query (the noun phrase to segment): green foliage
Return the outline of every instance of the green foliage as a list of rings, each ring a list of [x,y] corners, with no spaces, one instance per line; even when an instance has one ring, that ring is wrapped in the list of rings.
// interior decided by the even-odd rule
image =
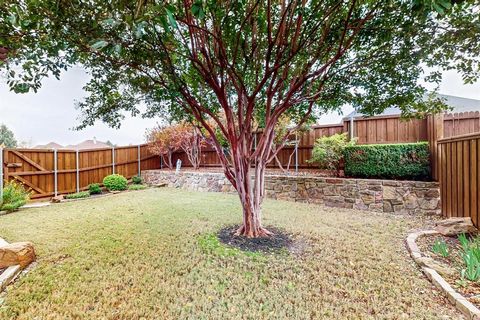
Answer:
[[[128,186],[128,190],[134,191],[135,190],[143,190],[147,188],[147,186],[140,184],[133,184]]]
[[[3,196],[0,203],[0,211],[7,211],[9,212],[14,211],[26,204],[30,196],[30,192],[25,189],[23,185],[15,181],[11,181],[6,183],[3,190]]]
[[[99,184],[97,183],[92,183],[94,184],[90,184],[88,187],[90,195],[102,194],[102,190]]]
[[[458,238],[461,245],[462,249],[460,254],[464,263],[464,268],[462,268],[461,273],[462,278],[465,278],[470,281],[478,281],[480,278],[480,248],[477,241],[471,241],[467,238],[465,234],[461,234]]]
[[[340,134],[336,134],[331,136],[325,136],[317,139],[314,145],[312,153],[312,157],[309,162],[318,163],[321,169],[325,169],[338,171],[340,163],[343,158],[344,151],[347,147],[355,145],[355,140],[349,141],[348,138],[347,133]]]
[[[440,255],[445,258],[446,258],[449,256],[449,252],[448,247],[445,241],[443,240],[436,240],[433,246],[432,247],[432,251],[438,255]]]
[[[14,134],[6,125],[2,124],[0,126],[0,147],[13,148],[17,147],[17,142],[14,136]]]
[[[417,143],[395,144],[363,145],[350,146],[345,149],[345,175],[353,177],[364,178],[400,179],[423,180],[429,179],[430,173],[429,147],[427,142],[421,142]]]
[[[133,176],[132,179],[132,183],[135,184],[141,184],[143,183],[143,179],[139,176]]]
[[[103,179],[103,183],[107,190],[112,191],[121,191],[126,190],[128,186],[128,182],[126,178],[124,176],[117,174],[113,174],[108,176],[107,176]]]
[[[65,199],[79,199],[86,198],[90,197],[90,192],[88,191],[83,191],[81,192],[70,194],[65,195]]]

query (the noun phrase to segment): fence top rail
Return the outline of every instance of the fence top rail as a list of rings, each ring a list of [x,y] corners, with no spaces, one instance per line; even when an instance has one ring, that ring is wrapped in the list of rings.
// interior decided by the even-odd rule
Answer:
[[[3,150],[9,151],[28,152],[49,152],[53,153],[56,149],[59,153],[76,153],[77,149],[63,148],[55,149],[35,148],[4,148]],[[118,147],[100,148],[78,149],[80,153],[84,152],[105,151],[109,151],[113,149],[114,148],[115,150],[122,149],[135,148],[148,146],[148,144],[141,144],[137,145],[121,146]]]
[[[467,140],[480,139],[480,133],[469,133],[471,134],[467,134],[454,136],[447,138],[439,139],[438,142],[440,144],[449,143],[447,142],[462,141]]]

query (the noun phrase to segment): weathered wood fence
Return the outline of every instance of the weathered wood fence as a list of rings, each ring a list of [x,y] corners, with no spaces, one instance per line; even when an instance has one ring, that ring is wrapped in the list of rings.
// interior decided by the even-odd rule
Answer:
[[[41,198],[54,196],[58,194],[63,194],[77,192],[84,190],[92,183],[102,183],[104,177],[113,173],[117,173],[129,178],[139,174],[141,170],[156,169],[161,167],[159,157],[151,154],[146,145],[138,145],[105,149],[73,150],[61,149],[57,150],[43,149],[3,149],[0,156],[2,165],[3,181],[15,180],[22,183],[33,191],[32,198]]]
[[[441,191],[442,208],[442,212],[445,217],[471,217],[473,222],[476,226],[480,226],[480,170],[479,166],[480,156],[480,133],[445,138],[438,141],[438,145],[437,162],[439,166],[439,179]]]

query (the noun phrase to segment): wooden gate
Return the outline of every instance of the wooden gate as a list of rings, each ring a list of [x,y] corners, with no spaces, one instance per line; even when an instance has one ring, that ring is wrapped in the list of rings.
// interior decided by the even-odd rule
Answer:
[[[48,197],[54,195],[54,150],[39,150],[17,149],[5,149],[3,161],[4,163],[4,177],[5,181],[16,180],[32,190],[32,198]]]

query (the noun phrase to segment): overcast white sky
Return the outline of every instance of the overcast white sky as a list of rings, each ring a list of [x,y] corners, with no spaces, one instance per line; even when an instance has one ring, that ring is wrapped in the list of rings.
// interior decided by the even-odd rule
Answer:
[[[95,137],[101,141],[109,140],[115,144],[122,145],[135,144],[144,142],[145,129],[153,126],[161,119],[145,119],[128,117],[123,123],[121,129],[117,130],[112,129],[101,123],[81,131],[74,131],[70,129],[78,124],[79,111],[74,108],[75,100],[81,100],[84,95],[82,88],[88,80],[88,75],[80,68],[74,68],[63,74],[60,81],[53,79],[46,79],[43,86],[37,93],[21,94],[16,94],[10,91],[4,79],[0,79],[0,123],[4,123],[15,132],[18,141],[29,141],[32,145],[43,144],[54,141],[63,145],[74,144]],[[440,93],[475,99],[480,99],[480,83],[467,86],[463,85],[461,78],[454,72],[447,72],[444,76],[444,80],[440,88]],[[323,116],[320,120],[321,124],[339,123],[343,116],[333,113]],[[343,111],[345,115],[353,110],[346,106]]]

